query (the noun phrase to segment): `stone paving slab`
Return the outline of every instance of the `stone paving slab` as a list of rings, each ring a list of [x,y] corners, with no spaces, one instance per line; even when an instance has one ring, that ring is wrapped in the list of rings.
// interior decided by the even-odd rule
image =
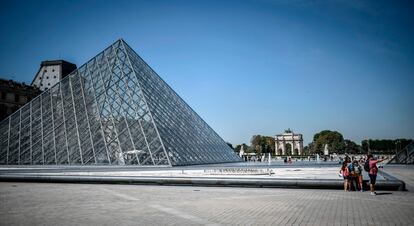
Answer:
[[[370,196],[368,192],[345,192],[336,190],[268,189],[216,187],[183,187],[116,185],[101,184],[97,185],[82,184],[0,183],[0,225],[355,225],[413,225],[414,219],[414,194],[409,192],[384,192],[377,196]]]
[[[380,170],[383,171],[405,182],[407,190],[410,192],[414,192],[414,165],[407,165],[403,164],[399,165],[395,164],[389,164],[384,167],[384,168]]]

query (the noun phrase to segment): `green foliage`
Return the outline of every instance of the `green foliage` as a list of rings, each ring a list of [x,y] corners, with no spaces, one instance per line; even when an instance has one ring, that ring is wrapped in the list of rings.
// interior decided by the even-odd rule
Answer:
[[[228,142],[225,143],[230,147],[230,148],[234,150],[234,148],[232,144]]]
[[[237,152],[240,152],[242,145],[243,147],[243,148],[246,153],[253,152],[255,151],[250,148],[252,147],[250,147],[244,143],[240,145],[236,145],[235,149],[233,149]]]
[[[241,145],[235,145],[237,146],[233,149],[237,152],[240,152],[241,149]]]
[[[394,140],[390,139],[386,139],[374,140],[370,139],[368,140],[364,140],[361,142],[362,150],[367,153],[369,150],[373,153],[384,154],[393,154],[397,151],[401,150],[410,143],[413,141],[410,139],[396,139]]]
[[[286,150],[286,155],[290,156],[293,155],[292,146],[291,144],[287,143],[285,149],[286,147],[285,152]]]
[[[311,143],[304,147],[304,151],[305,155],[318,153],[322,155],[325,144],[328,144],[328,149],[332,152],[340,154],[360,154],[368,152],[368,142],[369,144],[369,148],[373,153],[384,154],[393,154],[397,150],[401,150],[411,142],[411,139],[404,139],[388,140],[384,139],[380,140],[363,140],[360,145],[348,139],[344,139],[342,134],[336,131],[324,130],[315,134]],[[251,145],[249,146],[244,143],[235,147],[234,150],[238,153],[243,145],[246,153],[254,153],[258,154],[265,153],[275,153],[275,142],[274,137],[258,135],[254,135],[251,139]],[[287,146],[287,152],[291,151],[291,147]],[[232,144],[226,143],[232,148],[233,148]]]
[[[328,147],[331,152],[342,153],[343,153],[345,148],[345,144],[344,139],[341,133],[340,133],[336,131],[324,130],[314,135],[313,142],[313,153],[317,153],[322,154],[325,144],[328,144]]]
[[[364,153],[368,153],[369,148],[368,147],[368,140],[362,140],[361,143],[362,151],[363,149]]]
[[[361,146],[350,140],[346,139],[344,141],[345,146],[344,151],[344,153],[351,154],[360,154],[362,153],[362,149]]]
[[[304,155],[309,155],[314,153],[313,150],[313,143],[309,143],[308,145],[303,148],[303,151]]]
[[[275,149],[275,141],[273,137],[267,136],[258,135],[254,135],[251,139],[251,147],[249,148],[253,149],[253,152],[258,153],[274,153]]]

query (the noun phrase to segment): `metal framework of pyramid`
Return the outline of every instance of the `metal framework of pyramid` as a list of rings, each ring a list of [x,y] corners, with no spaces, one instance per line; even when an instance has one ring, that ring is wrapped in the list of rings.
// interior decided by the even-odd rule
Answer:
[[[0,164],[15,165],[153,165],[162,165],[166,166],[234,162],[241,160],[226,143],[121,39],[116,42],[78,69],[74,71],[60,82],[31,101],[0,123]]]

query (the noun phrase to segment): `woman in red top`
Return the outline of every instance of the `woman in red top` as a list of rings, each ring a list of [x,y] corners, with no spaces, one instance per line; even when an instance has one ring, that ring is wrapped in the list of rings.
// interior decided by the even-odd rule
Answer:
[[[370,187],[371,195],[376,195],[375,188],[376,179],[378,171],[377,163],[384,161],[386,158],[379,160],[374,159],[372,154],[369,154],[367,157],[367,158],[369,162],[369,166],[370,170],[369,171],[370,183]]]
[[[344,160],[344,161],[341,168],[339,173],[343,175],[344,183],[344,191],[348,191],[349,184],[348,179],[349,181],[349,173],[347,165],[348,161],[346,160]]]

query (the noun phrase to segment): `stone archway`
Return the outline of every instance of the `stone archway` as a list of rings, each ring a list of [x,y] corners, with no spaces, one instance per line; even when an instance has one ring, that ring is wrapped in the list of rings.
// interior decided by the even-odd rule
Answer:
[[[279,148],[276,153],[276,155],[282,155],[283,154],[283,150],[280,148]]]
[[[279,155],[302,155],[303,153],[303,138],[302,134],[296,134],[294,133],[289,129],[282,134],[278,135],[275,136],[275,154],[281,156]],[[287,151],[287,146],[289,146],[290,153],[288,154]]]
[[[292,153],[293,145],[290,143],[286,143],[285,146],[285,151],[286,155],[291,156],[293,152]]]

